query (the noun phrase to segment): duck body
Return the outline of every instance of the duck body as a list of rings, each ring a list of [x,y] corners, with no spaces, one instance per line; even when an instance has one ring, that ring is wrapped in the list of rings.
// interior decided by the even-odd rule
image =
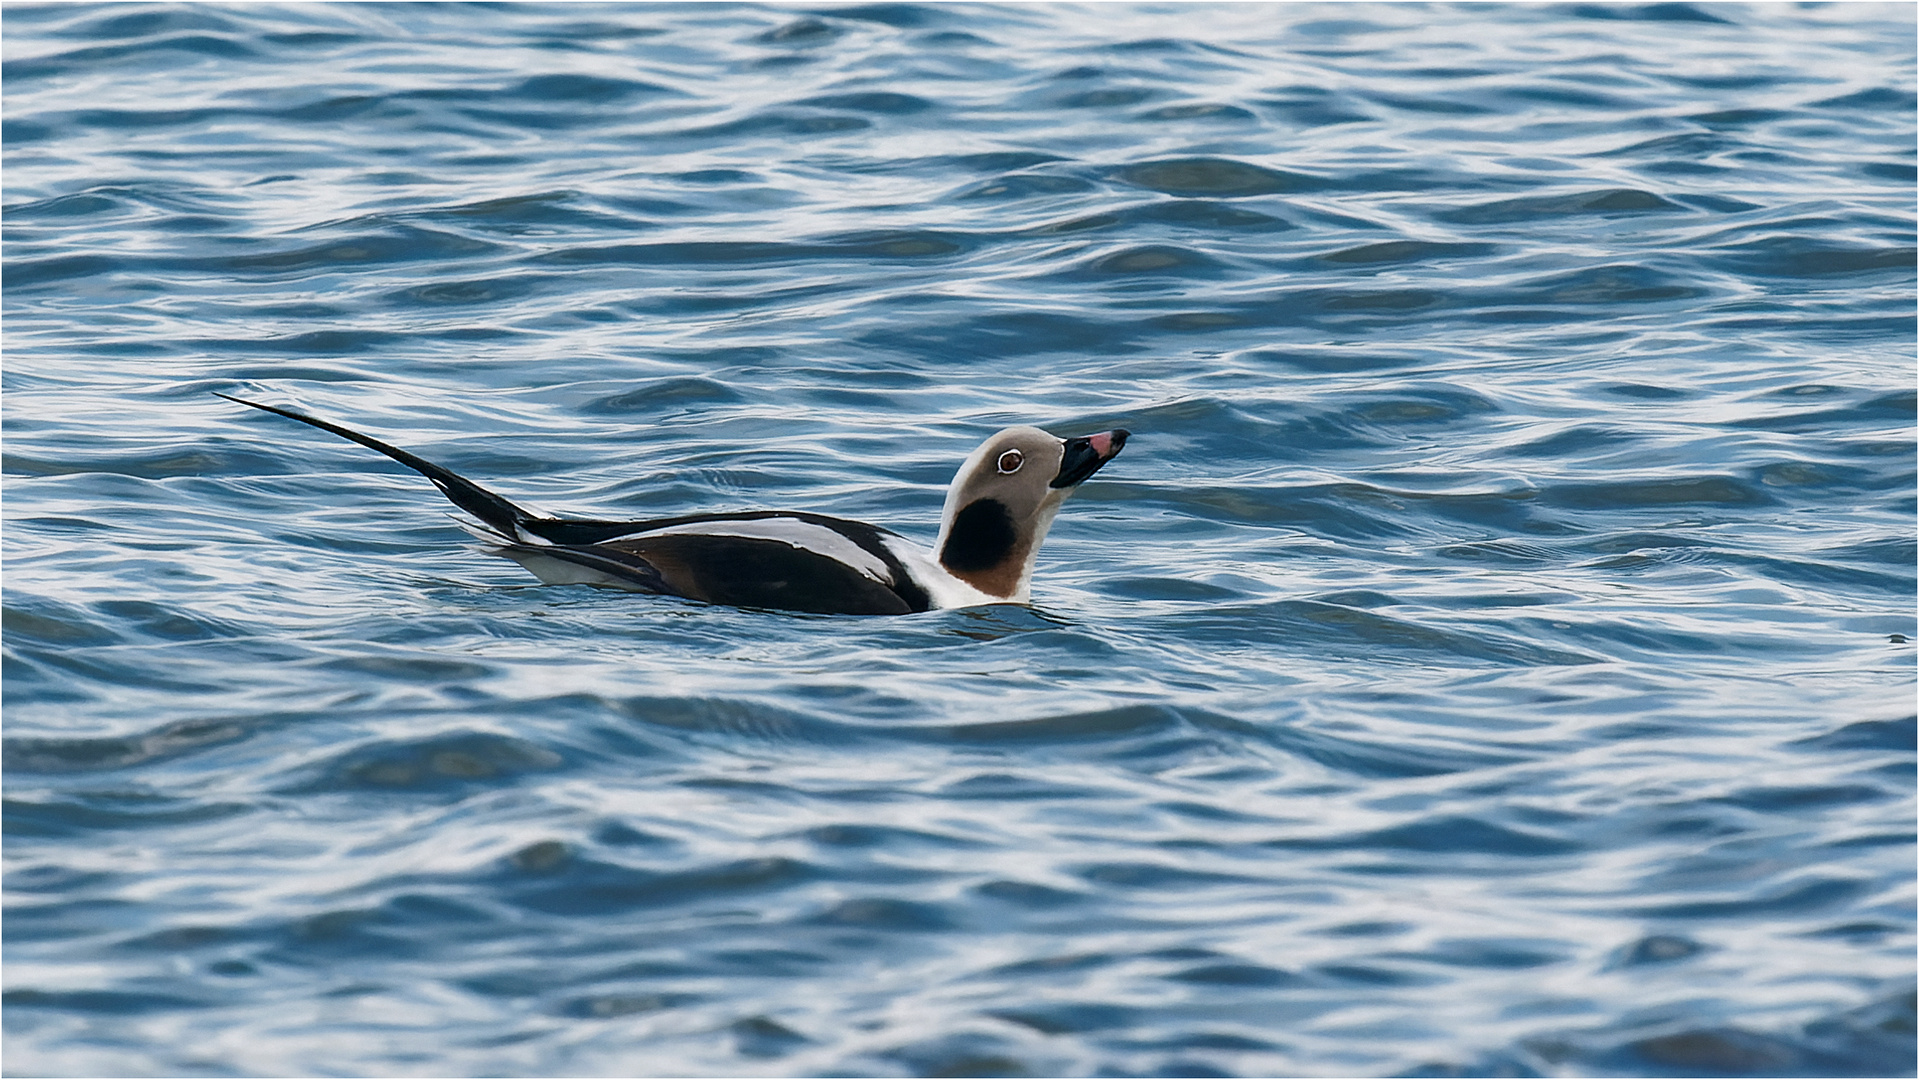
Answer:
[[[999,601],[950,576],[901,535],[865,523],[810,513],[760,511],[695,515],[630,522],[534,519],[521,523],[520,531],[550,541],[502,543],[497,552],[518,562],[546,584],[589,584],[684,597],[722,605],[837,614],[900,614]]]
[[[319,428],[385,454],[429,479],[456,505],[478,521],[467,528],[547,584],[590,584],[740,607],[848,615],[900,614],[992,603],[1027,603],[1036,552],[1061,504],[1077,485],[1118,454],[1130,434],[1123,429],[1063,440],[1037,428],[1013,427],[995,434],[966,460],[948,492],[940,534],[931,554],[895,532],[866,523],[806,512],[754,511],[697,514],[629,521],[537,516],[451,471],[367,435],[302,413],[221,394],[223,398]]]

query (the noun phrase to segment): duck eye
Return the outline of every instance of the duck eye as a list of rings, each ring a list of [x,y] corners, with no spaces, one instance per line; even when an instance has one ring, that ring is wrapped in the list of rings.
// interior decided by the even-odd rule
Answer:
[[[1017,472],[1023,464],[1023,454],[1018,449],[1009,449],[1001,454],[998,459],[997,466],[1000,474],[1011,474]]]

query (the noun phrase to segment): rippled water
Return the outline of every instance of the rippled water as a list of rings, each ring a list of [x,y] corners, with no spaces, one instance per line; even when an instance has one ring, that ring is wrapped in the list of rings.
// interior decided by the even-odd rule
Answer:
[[[5,9],[5,1068],[8,1074],[1893,1074],[1914,1072],[1914,9],[1750,6],[1635,6],[18,6]],[[951,470],[992,429],[1030,421],[1070,435],[1123,424],[1135,441],[1066,507],[1040,560],[1033,604],[872,619],[790,616],[538,583],[460,533],[430,485],[355,445],[212,398],[215,389],[302,404],[552,511],[611,517],[772,506],[858,517],[930,541]]]

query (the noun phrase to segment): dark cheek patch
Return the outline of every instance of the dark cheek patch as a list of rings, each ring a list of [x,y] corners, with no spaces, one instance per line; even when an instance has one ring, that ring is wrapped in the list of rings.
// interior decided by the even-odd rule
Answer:
[[[986,570],[999,565],[1012,553],[1017,541],[1017,533],[1011,513],[1005,505],[995,499],[983,498],[969,504],[957,513],[947,540],[939,555],[939,561],[951,571],[958,572]]]

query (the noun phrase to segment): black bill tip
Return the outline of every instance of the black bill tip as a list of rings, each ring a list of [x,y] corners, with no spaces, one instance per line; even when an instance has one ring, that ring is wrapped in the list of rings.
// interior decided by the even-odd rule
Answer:
[[[1131,433],[1121,427],[1110,431],[1066,440],[1061,466],[1058,475],[1049,483],[1052,488],[1069,488],[1084,482],[1121,451]]]

